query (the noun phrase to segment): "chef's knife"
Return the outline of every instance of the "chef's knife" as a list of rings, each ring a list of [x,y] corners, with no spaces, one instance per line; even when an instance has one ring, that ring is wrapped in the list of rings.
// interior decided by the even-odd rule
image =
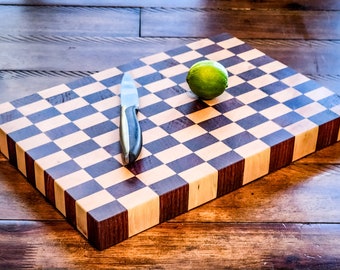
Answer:
[[[120,93],[121,103],[120,126],[120,140],[122,151],[123,160],[125,164],[129,164],[135,161],[138,157],[141,151],[142,145],[142,135],[141,128],[138,121],[137,117],[137,113],[139,108],[138,94],[136,86],[134,81],[128,73],[124,73],[121,83]]]

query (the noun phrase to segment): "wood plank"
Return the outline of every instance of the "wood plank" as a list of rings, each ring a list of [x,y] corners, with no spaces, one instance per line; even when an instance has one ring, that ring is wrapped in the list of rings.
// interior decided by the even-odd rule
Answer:
[[[63,37],[57,40],[52,36],[24,36],[10,35],[12,37],[0,36],[0,51],[3,52],[0,56],[0,70],[18,70],[53,71],[99,71],[126,63],[142,57],[171,49],[198,40],[197,38],[149,38],[127,37],[123,38],[115,37],[102,38],[98,37]],[[340,47],[340,41],[336,40],[324,41],[313,40],[255,39],[245,39],[244,41],[274,58],[296,69],[302,73],[307,74],[340,75],[340,59],[339,55]]]
[[[56,37],[52,35],[18,35],[12,34],[9,36],[0,36],[0,51],[3,52],[0,56],[0,70],[18,70],[53,71],[88,71],[95,72],[130,62],[139,58],[175,48],[197,40],[194,38],[152,38],[122,37],[76,36],[62,36]]]
[[[0,54],[0,86],[3,92],[0,98],[0,102],[11,100],[63,83],[71,82],[79,78],[101,70],[126,63],[138,58],[174,48],[198,39],[196,38],[154,38],[118,37],[62,37],[56,38],[52,36],[33,36],[14,35],[12,36],[0,36],[0,50],[4,53]],[[277,40],[247,39],[246,42],[276,59],[320,82],[334,91],[340,93],[338,86],[340,79],[340,61],[338,55],[340,48],[340,42],[335,40],[331,41],[304,40]],[[121,52],[124,47],[124,53]]]
[[[205,37],[217,34],[223,29],[240,38],[283,38],[287,37],[294,38],[311,39],[315,38],[322,39],[340,39],[339,13],[334,11],[313,11],[269,10],[264,14],[262,10],[233,10],[190,8],[143,8],[141,12],[141,29],[139,29],[140,8],[119,8],[48,6],[1,6],[1,15],[3,22],[0,26],[0,33],[11,35],[32,35],[83,36],[89,35],[96,36],[137,36],[150,37],[174,36],[181,37]],[[249,32],[244,32],[245,28],[249,28]],[[275,28],[280,24],[280,30]],[[58,18],[63,18],[62,22]],[[306,26],[305,21],[309,22]]]
[[[144,8],[141,13],[141,36],[144,37],[168,37],[172,36],[183,37],[203,37],[217,35],[222,29],[239,38],[274,38],[283,39],[287,38],[294,39],[340,39],[340,26],[338,23],[340,16],[339,12],[325,11],[306,11],[302,12],[287,10],[268,10],[264,13],[263,10],[232,10],[210,9],[190,9],[168,8]],[[249,28],[249,32],[244,30]]]
[[[0,33],[3,35],[46,35],[69,36],[139,36],[139,14],[140,12],[138,8],[106,8],[94,7],[90,8],[84,7],[43,6],[1,6],[0,15],[2,22],[0,25]]]
[[[115,269],[150,268],[175,269],[179,267],[183,269],[220,269],[224,268],[241,269],[261,269],[265,268],[276,269],[282,268],[297,269],[305,268],[334,269],[340,267],[339,257],[340,253],[340,224],[307,224],[273,223],[185,223],[169,222],[153,228],[111,248],[101,252],[96,251],[65,222],[0,221],[1,242],[0,251],[2,258],[0,262],[0,268],[64,268],[81,269],[106,268]]]
[[[245,8],[249,9],[264,8],[279,8],[305,10],[309,9],[318,10],[340,10],[340,3],[336,0],[326,0],[322,1],[314,0],[309,1],[301,0],[292,1],[290,0],[283,0],[279,1],[273,0],[264,0],[260,1],[246,0],[231,0],[227,1],[223,0],[214,0],[210,1],[198,0],[180,0],[170,1],[146,0],[137,3],[133,0],[73,0],[72,2],[65,0],[50,0],[44,1],[43,5],[83,6],[102,6],[109,7],[107,6],[124,7],[128,6],[137,7],[176,7],[199,8]],[[24,0],[1,0],[0,4],[5,5],[42,5],[41,0],[32,0],[28,1]]]

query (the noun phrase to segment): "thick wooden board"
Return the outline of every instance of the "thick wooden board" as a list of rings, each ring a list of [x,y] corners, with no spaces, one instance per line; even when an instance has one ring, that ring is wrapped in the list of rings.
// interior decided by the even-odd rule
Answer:
[[[139,36],[139,9],[133,8],[98,8],[54,6],[41,6],[37,7],[25,6],[8,6],[2,6],[0,12],[2,21],[0,28],[2,35],[10,35],[17,34],[30,35],[32,40],[36,40],[36,36],[41,39],[46,35],[54,34],[56,39],[70,35],[84,37],[89,35],[102,36],[110,36],[114,35],[125,36]],[[76,29],[73,25],[77,25]],[[62,17],[62,22],[59,21]]]
[[[1,105],[1,150],[40,192],[98,249],[104,249],[142,231],[234,190],[262,176],[281,168],[302,157],[338,141],[340,98],[331,91],[230,35],[221,35],[210,39],[201,40],[179,48],[140,59],[125,65],[100,72],[72,83],[65,84]],[[140,114],[144,140],[144,146],[141,157],[135,164],[125,167],[121,161],[118,132],[119,114],[119,86],[122,73],[129,71],[138,83],[141,103]],[[230,79],[229,90],[217,99],[204,102],[191,95],[185,80],[186,73],[193,63],[204,58],[218,61],[228,68]]]
[[[0,221],[1,240],[6,241],[7,247],[3,254],[4,260],[0,261],[0,266],[6,269],[20,262],[21,268],[42,268],[89,269],[98,268],[121,269],[149,268],[154,269],[172,269],[180,267],[182,269],[219,269],[227,267],[234,269],[339,269],[340,243],[339,238],[340,228],[339,224],[301,224],[279,223],[180,223],[176,222],[164,223],[142,234],[135,236],[134,241],[128,240],[100,253],[93,250],[88,245],[85,240],[75,233],[69,233],[71,227],[64,222],[57,222],[25,221],[19,226],[16,222],[6,221]],[[62,235],[67,234],[68,238],[57,238],[55,232]],[[159,256],[160,249],[165,252],[163,256]],[[203,230],[206,238],[201,237]],[[181,248],[185,242],[186,248]],[[258,244],[265,241],[265,245]],[[5,254],[14,254],[9,257]],[[40,232],[44,237],[40,237]]]
[[[44,2],[44,5],[48,6],[49,5],[53,6],[57,5],[70,6],[92,6],[99,7],[97,6],[108,7],[125,7],[129,6],[136,7],[158,7],[203,8],[219,8],[230,9],[234,8],[239,9],[254,9],[258,8],[267,9],[279,8],[283,9],[312,10],[339,10],[340,6],[339,2],[335,0],[313,1],[298,0],[294,1],[288,0],[280,0],[282,1],[270,0],[255,1],[249,0],[228,0],[230,1],[220,0],[205,1],[201,0],[179,0],[168,2],[169,1],[147,0],[142,2],[138,2],[131,0],[73,0],[72,2],[65,0],[49,0]],[[42,4],[40,0],[33,0],[29,1],[21,0],[14,0],[10,1],[6,0],[1,0],[0,4],[15,5],[36,5],[40,6]]]
[[[3,21],[0,27],[1,35],[30,35],[32,40],[42,39],[46,36],[53,34],[56,39],[62,39],[69,36],[86,38],[88,36],[110,37],[114,36],[127,37],[205,37],[219,34],[222,29],[240,38],[315,39],[323,40],[340,39],[340,27],[337,23],[340,19],[338,10],[307,10],[303,12],[292,9],[269,9],[264,13],[262,8],[256,9],[249,8],[241,9],[223,9],[214,7],[208,8],[173,8],[151,7],[146,8],[92,7],[58,6],[9,6],[1,6],[0,14]],[[249,31],[243,31],[246,27]],[[58,18],[63,18],[62,22]],[[77,24],[77,28],[72,27]]]
[[[53,76],[53,72],[56,72],[55,76],[67,76],[67,72],[97,72],[115,66],[125,64],[135,59],[147,56],[162,51],[166,51],[200,39],[196,38],[145,38],[131,37],[125,38],[109,37],[105,38],[95,37],[88,37],[87,39],[76,37],[66,37],[62,39],[56,39],[52,36],[45,36],[43,40],[33,40],[28,36],[11,36],[13,37],[0,36],[0,50],[7,53],[0,55],[0,60],[3,66],[1,79],[10,78],[10,74],[5,76],[6,71],[18,72],[17,77],[29,76],[29,70],[33,73],[37,71],[37,76]],[[273,58],[289,66],[294,65],[294,69],[304,74],[310,74],[331,75],[336,76],[340,74],[340,61],[337,56],[337,53],[340,49],[340,41],[296,40],[270,39],[244,39],[245,42],[269,55]],[[120,46],[124,46],[125,50],[123,55]],[[82,77],[88,74],[77,74],[74,74]],[[328,59],[335,59],[331,62],[326,60]],[[96,53],[92,54],[95,49]],[[22,70],[22,74],[18,73]]]
[[[222,29],[240,38],[276,38],[280,39],[284,38],[307,39],[340,39],[340,26],[335,22],[340,20],[340,14],[335,11],[307,11],[302,13],[292,10],[272,10],[265,13],[261,10],[245,10],[241,12],[236,12],[232,10],[228,10],[212,9],[208,10],[202,9],[180,9],[174,8],[170,9],[154,8],[144,8],[141,14],[141,35],[149,37],[154,36],[160,37],[164,36],[191,37],[199,37],[204,33],[209,36],[218,34],[218,29]],[[246,27],[252,30],[245,34],[244,29]],[[162,23],[163,19],[171,23],[163,25]],[[179,27],[173,28],[174,23]],[[323,30],[328,28],[328,32]],[[310,23],[305,24],[306,20]]]
[[[340,184],[338,180],[340,156],[340,144],[335,144],[297,161],[290,165],[245,186],[233,192],[175,218],[176,222],[221,223],[237,222],[258,223],[264,222],[278,223],[282,222],[295,223],[339,223],[340,219],[339,210],[340,198],[338,194]],[[17,171],[2,154],[1,158],[0,177],[1,181],[0,200],[2,207],[0,214],[0,219],[23,221],[27,220],[38,221],[43,220],[58,221],[64,218],[28,183],[23,175]]]

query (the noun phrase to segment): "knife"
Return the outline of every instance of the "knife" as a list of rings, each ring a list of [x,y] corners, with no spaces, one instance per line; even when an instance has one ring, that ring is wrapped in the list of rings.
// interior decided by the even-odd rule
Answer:
[[[139,108],[138,93],[133,79],[128,73],[124,73],[121,83],[120,94],[121,102],[120,125],[120,140],[122,151],[123,160],[125,164],[129,164],[135,161],[138,157],[141,151],[142,145],[142,134],[140,125],[137,118],[137,113]]]

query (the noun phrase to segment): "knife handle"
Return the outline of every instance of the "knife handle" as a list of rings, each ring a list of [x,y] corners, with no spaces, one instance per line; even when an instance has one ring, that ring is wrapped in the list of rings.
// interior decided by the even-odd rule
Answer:
[[[138,157],[141,151],[142,145],[142,134],[140,125],[137,118],[137,114],[138,110],[136,106],[125,107],[121,106],[120,129],[120,139],[122,150],[124,164],[129,164],[135,161]]]

